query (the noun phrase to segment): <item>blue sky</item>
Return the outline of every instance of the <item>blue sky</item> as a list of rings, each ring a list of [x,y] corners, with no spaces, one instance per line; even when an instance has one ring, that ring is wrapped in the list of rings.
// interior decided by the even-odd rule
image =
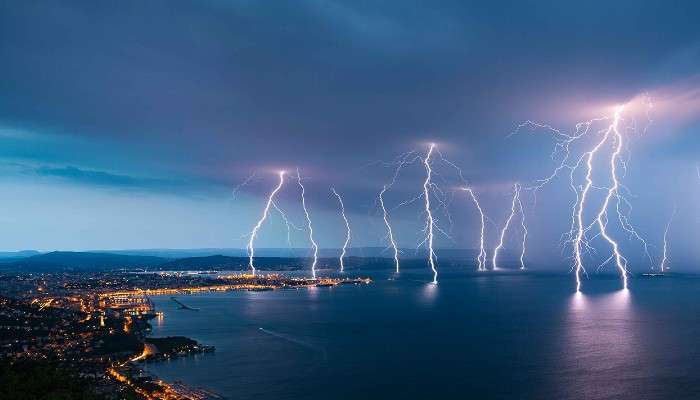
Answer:
[[[353,245],[384,245],[384,233],[374,205],[377,194],[392,172],[378,163],[435,140],[446,156],[463,168],[465,177],[487,201],[486,212],[496,226],[504,220],[512,182],[531,182],[552,168],[549,157],[554,142],[536,134],[506,138],[520,122],[531,119],[569,130],[579,120],[605,115],[612,104],[624,103],[646,92],[657,102],[647,134],[630,137],[627,183],[634,205],[633,220],[655,246],[675,202],[679,211],[672,235],[677,263],[686,263],[699,257],[692,235],[700,225],[696,208],[700,195],[695,169],[699,150],[697,93],[700,62],[700,29],[695,18],[700,12],[697,2],[634,1],[573,3],[556,1],[520,2],[309,1],[290,2],[214,1],[55,1],[6,2],[0,5],[0,130],[0,246],[3,250],[177,247],[240,247],[260,211],[261,198],[275,183],[275,169],[300,167],[306,179],[309,201],[322,247],[337,247],[344,237],[331,185],[344,195],[355,231]],[[571,197],[564,182],[556,182],[528,204],[532,262],[560,261],[559,236],[566,228]],[[475,247],[475,218],[466,199],[454,197],[453,241],[440,238],[441,247]],[[399,240],[404,247],[416,247],[421,221],[418,207],[407,207],[395,212]],[[419,188],[422,170],[408,168],[387,200],[396,204]],[[286,232],[276,215],[260,234],[260,246],[286,247]],[[295,223],[302,225],[296,188],[290,184],[281,194],[280,202]],[[234,198],[231,191],[255,169],[257,177]],[[308,246],[303,232],[293,232],[293,246]],[[640,254],[636,244],[628,244],[630,254]]]

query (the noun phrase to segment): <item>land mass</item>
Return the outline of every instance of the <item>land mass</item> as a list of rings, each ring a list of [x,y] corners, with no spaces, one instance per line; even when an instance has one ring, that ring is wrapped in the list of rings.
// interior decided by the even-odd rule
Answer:
[[[85,252],[57,251],[45,253],[38,253],[32,250],[12,253],[0,253],[0,270],[23,272],[44,272],[98,270],[106,271],[119,269],[128,270],[183,271],[181,270],[244,271],[249,269],[249,258],[244,255],[206,254],[210,250],[202,249],[188,251],[199,255],[184,257],[170,257],[171,251],[165,250],[155,250],[133,251],[138,254],[131,254],[127,251],[110,252],[98,251]],[[256,268],[265,271],[294,271],[308,269],[312,259],[307,256],[267,256],[268,251],[261,251],[261,256],[255,258]],[[346,268],[357,269],[371,265],[374,268],[393,268],[393,259],[376,248],[351,249],[345,260]],[[476,254],[473,250],[463,249],[442,249],[440,252],[443,262],[470,260],[474,259]],[[326,249],[319,252],[318,269],[338,267],[338,255],[334,255],[335,249]],[[410,268],[414,264],[424,265],[416,262],[425,258],[425,254],[406,251],[402,258],[405,267]],[[300,249],[290,249],[295,253],[300,253]],[[278,251],[274,249],[270,252],[274,254]]]

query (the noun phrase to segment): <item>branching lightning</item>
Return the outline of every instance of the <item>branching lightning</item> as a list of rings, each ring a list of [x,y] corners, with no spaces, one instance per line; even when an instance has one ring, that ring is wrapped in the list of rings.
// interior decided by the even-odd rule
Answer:
[[[236,186],[234,188],[232,191],[232,196],[234,200],[237,199],[238,194],[241,189],[247,185],[256,177],[257,172],[258,171],[254,170],[246,177],[246,179]]]
[[[288,247],[292,248],[291,239],[291,228],[296,230],[301,231],[302,229],[291,222],[285,212],[278,206],[276,202],[273,201],[272,204],[273,208],[279,213],[282,219],[285,224],[287,233],[287,241]]]
[[[388,211],[385,204],[384,197],[386,193],[395,183],[400,172],[404,166],[416,162],[420,157],[416,155],[414,151],[411,151],[400,156],[395,163],[394,173],[391,180],[388,184],[384,185],[378,196],[378,202],[382,212],[383,221],[387,230],[387,237],[388,243],[392,250],[395,267],[395,273],[400,274],[399,249],[394,236],[392,227],[389,220]]]
[[[340,207],[341,215],[344,221],[346,228],[346,237],[344,242],[342,248],[341,254],[339,259],[340,265],[340,272],[344,272],[344,259],[346,254],[346,250],[351,238],[351,231],[348,219],[346,215],[343,201],[341,197],[334,188],[330,189],[337,198],[339,202]]]
[[[558,165],[550,175],[542,179],[537,180],[533,186],[525,188],[535,193],[551,182],[563,171],[568,171],[569,186],[575,197],[572,207],[569,232],[562,236],[565,244],[571,243],[573,251],[573,262],[572,269],[575,273],[576,281],[576,290],[580,292],[582,275],[587,273],[582,259],[585,253],[595,251],[589,242],[593,239],[599,237],[605,240],[611,248],[611,255],[598,267],[599,269],[613,260],[621,276],[624,290],[628,288],[628,261],[621,252],[619,244],[608,231],[608,213],[612,203],[620,228],[632,238],[640,242],[648,259],[652,262],[648,244],[631,224],[629,216],[632,210],[631,204],[623,194],[626,190],[621,181],[627,166],[622,154],[624,147],[623,137],[621,130],[622,114],[625,110],[625,106],[617,106],[612,117],[601,117],[578,123],[572,134],[567,134],[550,126],[529,121],[517,127],[515,133],[526,127],[546,130],[554,136],[556,144],[550,158],[559,160]],[[610,154],[607,163],[609,184],[605,185],[594,184],[594,161],[599,154],[609,150]],[[584,218],[589,205],[591,195],[593,191],[603,191],[605,197],[599,208],[595,209],[595,218],[591,223],[587,223]],[[592,147],[578,157],[573,156],[572,145],[583,138],[594,134],[600,136],[594,143]],[[576,173],[579,169],[585,171],[584,184],[576,183]],[[603,129],[597,130],[592,127],[604,122],[608,123]],[[589,237],[589,232],[594,229],[598,230],[596,234]],[[618,169],[624,171],[619,174]]]
[[[574,252],[574,264],[576,279],[576,292],[580,291],[581,285],[581,274],[586,272],[583,263],[582,255],[585,247],[590,247],[586,238],[586,233],[593,224],[586,226],[583,219],[584,212],[589,193],[593,187],[593,165],[594,157],[603,146],[613,137],[614,142],[614,150],[610,159],[611,172],[610,173],[613,183],[607,190],[607,194],[595,220],[600,228],[600,235],[613,247],[613,255],[608,260],[614,259],[622,274],[623,280],[623,287],[627,289],[627,279],[626,260],[621,254],[617,243],[607,234],[607,210],[611,197],[617,194],[619,186],[616,172],[617,158],[620,153],[622,143],[618,128],[619,119],[622,108],[618,108],[615,112],[615,116],[613,121],[604,132],[600,139],[593,148],[584,154],[576,165],[585,160],[586,169],[585,184],[579,195],[577,190],[577,201],[574,216],[575,225],[572,225],[572,233],[575,228],[575,235],[573,240]],[[573,175],[575,169],[570,173]],[[573,177],[571,183],[573,186]]]
[[[309,232],[309,238],[313,248],[313,260],[311,270],[312,268],[312,275],[315,280],[316,276],[316,267],[318,259],[318,246],[314,239],[312,223],[310,217],[306,204],[305,199],[305,188],[302,181],[298,167],[297,170],[297,179],[298,183],[301,188],[301,197],[303,210],[307,221],[307,225]]]
[[[444,157],[435,144],[431,143],[425,157],[415,151],[411,151],[403,154],[395,161],[389,165],[394,166],[394,173],[389,183],[384,185],[378,196],[378,204],[381,209],[383,221],[387,231],[387,240],[393,251],[394,262],[397,275],[400,271],[399,250],[389,218],[389,211],[385,202],[385,196],[395,183],[401,170],[407,166],[420,163],[426,174],[420,191],[410,198],[400,202],[390,210],[393,210],[423,201],[421,216],[425,213],[425,223],[421,232],[421,239],[417,245],[417,249],[423,246],[427,248],[428,260],[433,276],[433,282],[437,281],[436,255],[434,247],[435,235],[439,234],[452,241],[451,233],[453,222],[449,207],[456,191],[443,189],[438,183],[450,184],[436,169],[436,165],[444,166],[455,171],[461,185],[467,185],[460,168],[455,164]],[[435,213],[440,213],[445,216],[449,224],[446,230],[440,224]],[[485,266],[485,255],[482,262]]]
[[[673,211],[665,227],[663,238],[663,254],[661,262],[659,266],[659,271],[663,273],[664,271],[668,269],[667,264],[668,266],[668,241],[667,239],[670,228],[677,211],[677,207],[675,205]]]
[[[520,191],[520,185],[516,183],[514,186],[514,190],[510,214],[508,216],[500,233],[499,242],[497,246],[495,247],[492,259],[492,268],[494,271],[499,269],[497,263],[499,251],[503,248],[504,244],[505,235],[510,225],[512,220],[516,213],[516,207],[519,201]]]
[[[426,216],[426,232],[427,236],[426,243],[428,251],[428,258],[431,269],[433,272],[433,283],[437,283],[437,276],[438,274],[435,263],[435,254],[433,246],[434,236],[434,221],[431,209],[430,196],[430,192],[432,172],[430,161],[431,156],[435,147],[435,143],[431,143],[427,154],[423,161],[426,171],[426,178],[423,184],[423,192]]]
[[[615,196],[618,200],[618,208],[619,206],[619,188],[620,186],[617,174],[617,166],[619,161],[619,157],[622,150],[623,140],[622,136],[619,131],[619,124],[622,112],[625,107],[621,106],[616,109],[614,119],[600,143],[604,143],[612,136],[613,146],[614,150],[610,158],[610,177],[613,183],[608,189],[605,199],[598,213],[596,218],[600,231],[601,236],[611,245],[616,265],[622,277],[623,283],[623,289],[628,289],[628,281],[627,260],[621,253],[619,249],[619,245],[609,234],[606,229],[608,221],[607,214],[610,201]],[[589,173],[592,169],[590,161],[592,160],[594,152],[592,152],[588,163]],[[590,182],[590,172],[587,176],[587,182]],[[579,229],[584,229],[580,225]],[[618,216],[621,215],[618,211]]]
[[[480,229],[480,249],[479,254],[477,258],[478,266],[478,271],[486,271],[486,262],[487,254],[485,248],[485,221],[486,223],[485,215],[481,207],[479,202],[472,189],[467,187],[461,189],[468,192],[476,207],[480,215],[481,228]]]
[[[254,264],[254,241],[256,237],[259,230],[266,219],[269,213],[270,208],[274,201],[274,197],[283,186],[284,182],[285,171],[279,171],[279,182],[278,184],[268,197],[262,216],[258,221],[254,227],[250,234],[249,241],[247,247],[248,252],[249,256],[249,266],[252,270],[252,274],[255,275],[256,271]]]

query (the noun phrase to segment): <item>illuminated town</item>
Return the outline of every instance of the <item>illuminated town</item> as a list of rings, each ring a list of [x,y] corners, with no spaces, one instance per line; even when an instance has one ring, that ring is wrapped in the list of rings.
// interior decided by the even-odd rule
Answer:
[[[277,274],[260,275],[242,274],[215,275],[197,272],[110,272],[78,273],[65,272],[52,274],[0,274],[0,342],[0,359],[14,363],[21,363],[36,360],[50,360],[66,370],[73,371],[80,380],[87,382],[94,393],[109,399],[133,398],[185,400],[218,399],[218,395],[203,389],[189,387],[180,383],[168,383],[146,373],[138,364],[143,363],[215,351],[214,347],[183,337],[153,338],[149,336],[151,320],[167,318],[154,304],[148,296],[167,295],[189,295],[206,292],[278,290],[365,284],[372,283],[369,278],[322,278],[316,279],[292,278]],[[173,296],[170,298],[182,307],[187,307]]]

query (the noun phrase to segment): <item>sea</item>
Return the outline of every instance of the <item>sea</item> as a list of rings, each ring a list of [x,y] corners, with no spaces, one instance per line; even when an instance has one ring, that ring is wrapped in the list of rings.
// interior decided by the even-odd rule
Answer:
[[[349,274],[374,278],[371,284],[301,289],[194,294],[177,296],[178,300],[199,311],[183,310],[167,296],[154,296],[157,309],[164,312],[164,317],[153,321],[153,337],[186,336],[216,348],[216,352],[145,364],[147,371],[166,381],[180,381],[189,386],[205,388],[230,399],[635,399],[700,399],[700,276],[671,274],[661,277],[631,276],[629,291],[622,290],[619,278],[613,275],[593,275],[583,281],[582,293],[575,293],[574,275],[515,271],[501,273],[452,271],[439,275],[439,284],[431,284],[432,274],[416,270],[395,275],[388,271],[367,269]]]

